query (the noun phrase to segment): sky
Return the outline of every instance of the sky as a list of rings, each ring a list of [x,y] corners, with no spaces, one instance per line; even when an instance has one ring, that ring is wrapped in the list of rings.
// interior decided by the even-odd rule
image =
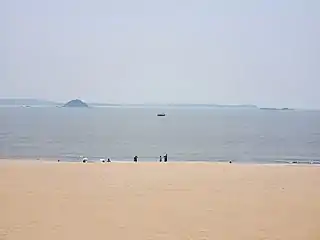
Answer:
[[[267,107],[283,107],[320,108],[320,1],[315,0],[142,0],[1,0],[0,8],[0,98],[36,98],[63,101],[78,98],[90,102],[119,103],[204,103],[229,104],[254,104]]]

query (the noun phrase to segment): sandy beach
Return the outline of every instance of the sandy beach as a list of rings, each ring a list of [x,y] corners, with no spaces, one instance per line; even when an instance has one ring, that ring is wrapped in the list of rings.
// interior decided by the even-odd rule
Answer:
[[[110,239],[151,240],[164,239],[168,240],[189,239],[219,239],[228,240],[235,239],[320,240],[320,166],[261,165],[253,165],[206,163],[111,163],[107,164],[95,163],[86,164],[78,163],[62,163],[27,161],[0,161],[0,240],[75,239]]]

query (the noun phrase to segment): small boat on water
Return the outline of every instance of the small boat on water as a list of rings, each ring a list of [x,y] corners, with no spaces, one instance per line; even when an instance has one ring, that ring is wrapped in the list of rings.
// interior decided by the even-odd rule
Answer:
[[[164,113],[160,113],[156,115],[159,117],[163,117],[167,115]]]

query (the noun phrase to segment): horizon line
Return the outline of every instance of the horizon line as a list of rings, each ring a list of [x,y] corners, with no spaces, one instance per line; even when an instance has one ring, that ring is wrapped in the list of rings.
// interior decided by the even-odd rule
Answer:
[[[215,103],[173,103],[126,103],[117,102],[119,103],[111,102],[103,102],[87,101],[81,99],[81,98],[77,98],[80,100],[90,105],[113,106],[208,106],[215,107],[213,106],[220,107],[244,107],[253,108],[276,109],[285,109],[283,108],[295,109],[318,110],[319,108],[298,107],[294,107],[282,105],[283,106],[277,105],[263,105],[262,106],[255,104],[251,104],[231,103],[227,104]],[[56,104],[60,105],[61,104],[65,104],[66,102],[51,100],[40,98],[28,98],[23,97],[19,98],[0,98],[0,101],[37,101],[42,102],[42,105],[48,104],[49,105]],[[16,104],[18,105],[22,104],[23,105],[29,105],[27,104],[19,103],[21,104]],[[14,103],[10,103],[7,105],[14,105]],[[7,104],[3,104],[1,105],[5,105]]]

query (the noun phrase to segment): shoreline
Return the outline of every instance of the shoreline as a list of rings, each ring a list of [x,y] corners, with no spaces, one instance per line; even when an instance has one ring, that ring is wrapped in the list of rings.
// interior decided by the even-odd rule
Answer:
[[[211,164],[244,165],[250,165],[254,166],[259,165],[290,166],[320,166],[320,161],[308,162],[301,162],[297,161],[291,162],[280,161],[276,162],[246,162],[232,161],[231,164],[228,160],[224,161],[211,161],[201,160],[203,161],[195,160],[189,160],[185,161],[181,160],[171,160],[167,162],[163,162],[148,160],[143,160],[136,163],[132,161],[124,160],[112,160],[112,158],[110,163],[107,162],[103,163],[98,160],[93,160],[89,159],[88,163],[84,163],[79,159],[78,161],[60,160],[59,163],[57,158],[53,159],[49,158],[40,158],[36,159],[32,158],[0,158],[0,164],[6,162],[22,162],[45,163],[58,163],[62,164],[69,163],[94,164],[110,164],[114,163],[121,164],[153,164],[151,163],[158,164]]]

